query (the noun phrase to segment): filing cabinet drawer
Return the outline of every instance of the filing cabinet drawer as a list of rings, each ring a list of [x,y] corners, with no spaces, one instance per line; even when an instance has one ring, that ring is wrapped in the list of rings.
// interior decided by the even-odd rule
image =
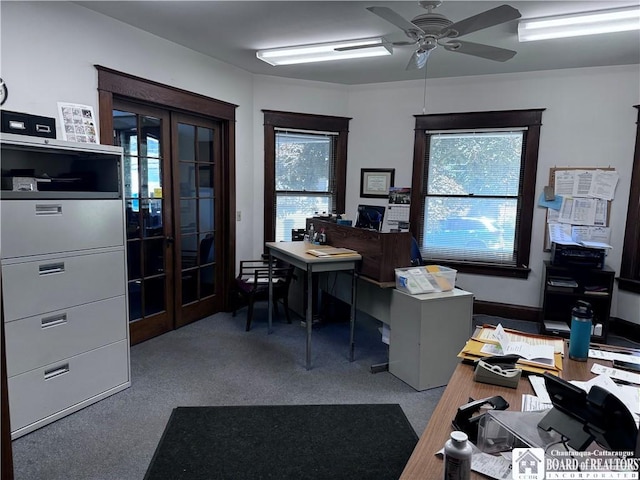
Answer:
[[[7,375],[11,377],[44,365],[52,363],[126,338],[126,301],[123,295],[66,309],[12,321],[5,324],[5,334],[7,366]]]
[[[96,301],[125,294],[125,281],[124,250],[112,250],[103,252],[79,255],[56,255],[41,257],[38,261],[16,262],[4,262],[2,268],[5,321],[9,321],[55,311],[77,305]]]
[[[10,417],[12,432],[20,429],[32,423],[54,414],[117,386],[129,381],[128,362],[128,342],[125,340],[69,358],[64,361],[52,364],[15,376],[8,378]]]
[[[2,200],[2,226],[1,237],[3,258],[8,258],[123,245],[122,200]]]

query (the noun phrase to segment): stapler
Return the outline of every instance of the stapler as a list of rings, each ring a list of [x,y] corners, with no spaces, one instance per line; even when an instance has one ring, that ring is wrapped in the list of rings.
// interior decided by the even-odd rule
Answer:
[[[459,407],[455,418],[452,422],[453,427],[466,433],[472,443],[476,443],[478,434],[478,429],[479,421],[485,413],[481,413],[474,416],[474,413],[478,411],[483,406],[488,404],[495,410],[505,410],[509,407],[509,403],[501,396],[494,396],[478,400],[470,400],[470,402]]]

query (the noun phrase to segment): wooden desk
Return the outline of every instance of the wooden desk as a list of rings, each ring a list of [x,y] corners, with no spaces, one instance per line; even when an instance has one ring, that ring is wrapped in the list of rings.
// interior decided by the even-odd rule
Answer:
[[[452,430],[451,422],[455,416],[458,407],[468,402],[469,398],[478,399],[496,395],[500,395],[508,401],[510,410],[520,411],[522,394],[534,394],[529,381],[525,376],[521,379],[518,388],[514,389],[492,385],[478,383],[473,380],[473,366],[460,363],[456,368],[427,426],[413,452],[400,478],[402,480],[421,480],[425,478],[443,478],[443,460],[434,454],[444,446]],[[589,372],[595,360],[590,359],[586,362],[579,362],[568,359],[568,349],[565,344],[565,355],[563,363],[563,369],[561,377],[568,380],[588,380],[596,375]],[[616,351],[626,350],[624,348],[601,345],[600,349]],[[487,477],[472,471],[471,479],[486,479]],[[611,363],[601,360],[597,362],[605,365]]]
[[[312,280],[313,273],[332,271],[351,271],[352,277],[352,296],[350,316],[350,333],[349,360],[353,362],[354,354],[355,298],[356,291],[355,280],[355,273],[356,265],[362,258],[360,254],[318,257],[305,252],[312,248],[321,250],[322,246],[313,246],[306,242],[267,242],[266,244],[270,257],[275,257],[307,272],[307,285],[306,332],[306,367],[308,371],[311,367],[311,344],[313,295]],[[272,284],[270,280],[268,312],[268,333],[272,332]]]

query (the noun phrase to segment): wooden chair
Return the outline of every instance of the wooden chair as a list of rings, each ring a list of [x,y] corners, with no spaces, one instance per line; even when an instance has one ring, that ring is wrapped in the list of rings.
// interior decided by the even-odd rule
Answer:
[[[243,304],[248,306],[246,327],[246,331],[250,331],[255,301],[268,301],[269,291],[269,260],[263,259],[261,260],[245,260],[240,262],[240,271],[235,280],[235,293],[233,315],[234,317],[237,310]],[[273,313],[278,315],[278,302],[281,301],[284,307],[287,323],[291,323],[288,304],[289,289],[293,275],[294,266],[278,262],[274,258],[272,274],[273,294]]]

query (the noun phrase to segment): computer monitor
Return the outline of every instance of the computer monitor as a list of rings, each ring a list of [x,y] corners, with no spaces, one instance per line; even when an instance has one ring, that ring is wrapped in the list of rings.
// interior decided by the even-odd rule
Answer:
[[[387,207],[383,205],[358,205],[357,217],[355,225],[356,228],[370,229],[378,231],[382,228],[384,216]]]

